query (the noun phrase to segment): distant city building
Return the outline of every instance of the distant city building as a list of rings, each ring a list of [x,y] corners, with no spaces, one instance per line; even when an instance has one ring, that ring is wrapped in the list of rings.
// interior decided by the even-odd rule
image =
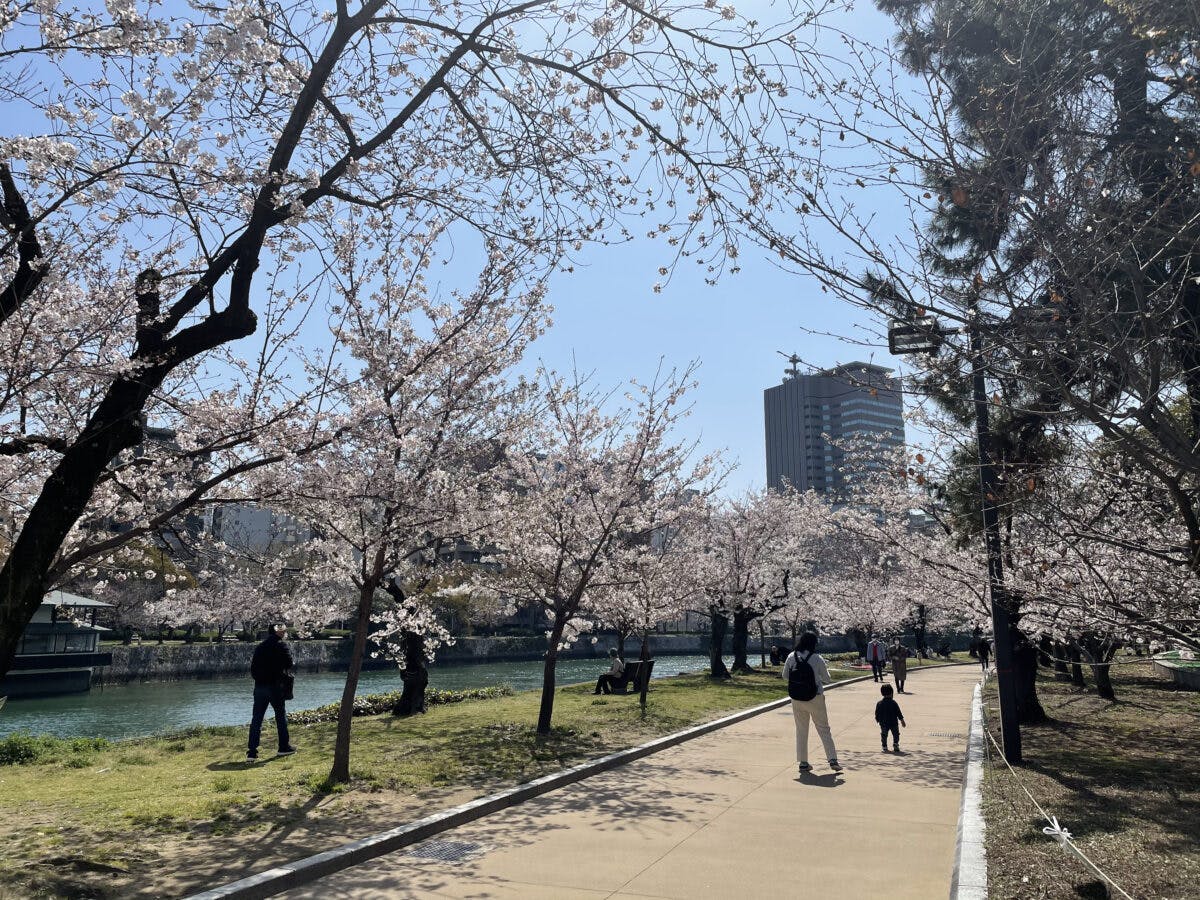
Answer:
[[[267,507],[251,504],[236,503],[211,506],[202,513],[202,530],[211,534],[231,548],[256,553],[279,553],[284,552],[309,539],[312,533],[309,527],[290,515],[277,512]]]
[[[857,361],[810,373],[799,372],[796,357],[791,357],[792,365],[781,384],[764,390],[767,487],[780,490],[787,483],[798,489],[837,494],[843,486],[846,464],[874,465],[872,458],[902,447],[905,439],[901,384],[887,368]]]

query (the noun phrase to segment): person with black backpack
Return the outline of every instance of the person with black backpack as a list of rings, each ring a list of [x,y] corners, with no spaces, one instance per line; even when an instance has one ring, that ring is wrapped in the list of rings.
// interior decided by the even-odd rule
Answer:
[[[246,757],[249,762],[257,759],[263,721],[269,705],[274,711],[277,730],[279,756],[289,756],[297,751],[290,744],[285,705],[285,701],[292,698],[294,660],[286,641],[286,625],[276,624],[268,633],[266,639],[257,646],[251,659],[251,675],[255,683],[248,749]]]
[[[816,654],[817,635],[809,632],[802,635],[794,650],[785,661],[782,677],[787,682],[796,729],[796,757],[800,773],[804,774],[813,770],[808,761],[809,722],[815,727],[823,745],[830,768],[837,772],[843,771],[836,757],[836,750],[828,719],[823,687],[832,682],[826,663],[820,655]]]

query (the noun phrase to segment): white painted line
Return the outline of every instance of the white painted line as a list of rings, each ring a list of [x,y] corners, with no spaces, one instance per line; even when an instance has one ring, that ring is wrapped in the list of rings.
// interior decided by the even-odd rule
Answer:
[[[974,687],[957,833],[955,860],[949,896],[951,900],[987,900],[988,889],[985,838],[985,825],[982,813],[982,797],[983,763],[985,754],[981,694],[982,683]]]

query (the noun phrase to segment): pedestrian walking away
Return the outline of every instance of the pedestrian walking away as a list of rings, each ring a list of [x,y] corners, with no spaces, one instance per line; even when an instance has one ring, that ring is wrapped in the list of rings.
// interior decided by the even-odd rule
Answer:
[[[988,671],[988,662],[990,654],[990,644],[986,638],[981,638],[978,644],[977,653],[984,674]]]
[[[890,662],[897,692],[905,693],[904,687],[906,678],[908,651],[901,641],[897,640],[890,652]]]
[[[252,718],[250,727],[247,760],[257,759],[263,721],[268,705],[273,709],[277,730],[279,755],[289,755],[296,752],[290,743],[286,714],[285,703],[292,695],[294,661],[286,641],[286,625],[279,624],[272,627],[265,640],[256,647],[251,660],[251,675],[254,680]]]
[[[887,751],[887,738],[890,732],[892,738],[894,752],[899,752],[899,726],[907,727],[901,709],[893,698],[893,687],[885,684],[881,688],[882,699],[877,703],[875,711],[875,719],[880,726],[882,750]]]
[[[837,772],[843,770],[838,761],[827,712],[824,686],[832,682],[826,662],[816,652],[817,636],[810,632],[801,636],[793,653],[789,654],[783,668],[782,677],[788,685],[795,725],[796,758],[801,775],[811,771],[812,767],[808,761],[808,740],[810,723],[814,726],[822,743],[830,768]]]
[[[624,673],[625,665],[616,648],[610,648],[609,655],[612,660],[610,669],[599,677],[594,694],[611,694],[615,685]]]
[[[887,649],[883,642],[873,636],[867,646],[867,659],[871,666],[874,682],[882,681],[883,677],[883,670],[887,660]]]

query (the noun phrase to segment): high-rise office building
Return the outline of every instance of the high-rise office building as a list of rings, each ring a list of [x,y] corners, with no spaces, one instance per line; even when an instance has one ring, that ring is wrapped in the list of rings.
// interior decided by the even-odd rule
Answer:
[[[887,368],[858,361],[811,373],[799,372],[795,356],[782,384],[764,390],[767,485],[776,490],[789,483],[798,489],[836,494],[843,487],[846,464],[875,464],[873,459],[905,445],[901,384]]]

